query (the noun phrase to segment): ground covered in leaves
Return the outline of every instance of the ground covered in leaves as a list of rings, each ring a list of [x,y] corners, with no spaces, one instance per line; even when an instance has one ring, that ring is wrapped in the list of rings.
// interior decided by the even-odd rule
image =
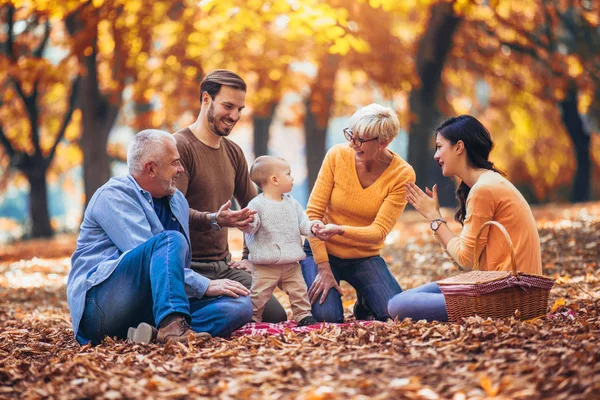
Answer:
[[[535,210],[542,244],[545,273],[557,280],[550,299],[551,318],[530,321],[469,319],[461,324],[428,323],[409,320],[374,324],[367,328],[357,325],[344,327],[330,326],[300,336],[291,332],[280,336],[198,340],[187,345],[135,345],[109,339],[97,347],[80,347],[73,338],[65,295],[65,285],[75,238],[71,236],[60,237],[49,242],[39,241],[17,243],[0,248],[0,398],[67,398],[100,397],[112,399],[126,397],[256,399],[358,399],[375,398],[440,399],[525,398],[587,399],[600,397],[600,203],[571,207],[546,207]],[[388,240],[384,253],[391,269],[404,289],[458,273],[432,239],[427,224],[413,214],[406,213]],[[345,306],[349,321],[354,298],[350,287],[343,285]],[[233,237],[232,245],[239,245],[239,237]]]

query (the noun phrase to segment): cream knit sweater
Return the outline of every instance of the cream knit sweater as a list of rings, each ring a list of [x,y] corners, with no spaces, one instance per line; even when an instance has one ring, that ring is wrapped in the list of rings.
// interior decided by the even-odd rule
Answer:
[[[302,245],[302,236],[315,237],[311,230],[312,226],[319,221],[310,221],[302,207],[290,194],[284,194],[281,202],[268,199],[262,194],[260,194],[248,203],[248,208],[258,211],[251,225],[244,230],[246,244],[249,251],[249,261],[255,264],[287,264],[297,262],[306,258]]]

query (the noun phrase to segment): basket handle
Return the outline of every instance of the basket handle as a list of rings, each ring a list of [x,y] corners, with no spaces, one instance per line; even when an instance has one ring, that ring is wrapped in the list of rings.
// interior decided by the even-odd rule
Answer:
[[[495,221],[488,221],[483,224],[480,228],[476,236],[474,248],[474,270],[479,270],[479,257],[477,257],[478,249],[479,239],[485,227],[489,225],[493,225],[497,227],[503,234],[509,246],[510,250],[511,263],[512,267],[512,272],[514,276],[518,276],[516,261],[516,257],[512,241],[508,233],[503,225]]]

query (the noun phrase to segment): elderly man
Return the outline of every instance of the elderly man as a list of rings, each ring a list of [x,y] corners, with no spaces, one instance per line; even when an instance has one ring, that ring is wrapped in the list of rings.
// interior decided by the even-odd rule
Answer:
[[[252,313],[249,291],[240,283],[225,279],[211,281],[190,269],[189,206],[182,193],[176,189],[175,180],[183,171],[174,137],[165,131],[145,130],[136,135],[128,148],[127,161],[129,172],[128,176],[112,178],[94,194],[85,212],[67,284],[67,296],[75,335],[78,342],[97,344],[106,336],[129,339],[134,342],[149,342],[186,341],[195,332],[204,332],[214,336],[224,336],[250,320]]]

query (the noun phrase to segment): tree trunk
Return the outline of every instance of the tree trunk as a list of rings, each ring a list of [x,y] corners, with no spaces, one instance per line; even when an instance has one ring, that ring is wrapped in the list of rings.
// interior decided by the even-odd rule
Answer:
[[[86,201],[87,205],[95,191],[110,179],[111,173],[110,162],[107,150],[108,137],[116,120],[120,106],[121,98],[117,99],[116,103],[111,103],[99,90],[96,62],[97,48],[97,29],[90,43],[92,54],[83,57],[83,64],[86,70],[83,74],[80,89],[79,103],[82,114],[82,133],[80,141],[80,145],[83,155],[83,173]]]
[[[254,156],[255,158],[263,155],[267,155],[268,153],[269,131],[272,124],[275,111],[278,105],[278,102],[273,102],[269,107],[268,115],[259,115],[257,114],[253,115],[253,144]]]
[[[409,163],[415,168],[417,184],[422,188],[437,183],[441,205],[454,205],[453,189],[454,185],[452,181],[442,177],[433,158],[433,130],[439,123],[442,117],[437,104],[441,82],[441,77],[446,59],[451,49],[453,35],[461,20],[454,14],[451,3],[440,3],[433,6],[427,29],[420,41],[418,49],[416,66],[421,85],[410,93],[410,99],[411,121],[409,129]],[[431,179],[435,176],[435,180]]]
[[[37,160],[39,161],[25,172],[30,186],[30,193],[29,204],[32,227],[32,232],[31,234],[33,238],[50,237],[54,234],[50,222],[48,206],[47,184],[46,175],[47,168],[41,164],[45,164],[45,160]]]
[[[328,54],[320,61],[318,71],[315,80],[311,86],[311,91],[305,101],[305,111],[304,124],[306,139],[306,155],[308,175],[308,191],[311,192],[317,177],[326,152],[326,133],[333,103],[335,79],[339,66],[339,56]]]
[[[573,185],[571,193],[571,202],[582,202],[589,201],[590,197],[590,171],[591,167],[590,152],[590,134],[587,128],[584,124],[578,110],[578,91],[575,84],[571,83],[563,101],[559,102],[559,107],[561,111],[563,123],[573,143],[577,166]]]
[[[98,10],[88,1],[66,17],[65,25],[69,34],[73,37],[82,31],[86,31],[87,44],[92,51],[89,55],[79,54],[79,60],[84,70],[80,73],[81,81],[79,87],[78,105],[82,114],[82,131],[81,138],[79,143],[83,154],[83,170],[84,188],[87,204],[96,190],[106,182],[111,176],[110,160],[107,151],[107,144],[109,135],[115,123],[122,100],[122,92],[116,93],[112,102],[100,92],[97,70]],[[117,46],[114,55],[115,59],[121,56]]]

